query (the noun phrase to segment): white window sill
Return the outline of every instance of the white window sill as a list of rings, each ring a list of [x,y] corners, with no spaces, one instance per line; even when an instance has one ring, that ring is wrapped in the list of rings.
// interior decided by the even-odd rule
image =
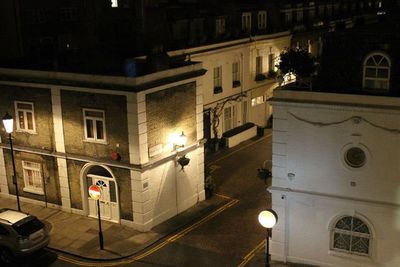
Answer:
[[[37,135],[37,132],[35,131],[30,130],[16,129],[15,132],[20,133],[25,133],[35,135]]]
[[[22,191],[35,194],[40,195],[44,195],[44,191],[42,190],[35,189],[26,187],[22,189],[24,190]]]
[[[340,252],[342,251],[329,250],[328,253],[330,255],[342,258],[351,259],[351,260],[367,262],[373,262],[373,260],[370,255],[363,255],[353,254],[349,252],[344,252],[346,251]]]
[[[90,143],[100,144],[104,145],[108,145],[109,143],[106,141],[92,140],[88,139],[84,139],[83,142]]]

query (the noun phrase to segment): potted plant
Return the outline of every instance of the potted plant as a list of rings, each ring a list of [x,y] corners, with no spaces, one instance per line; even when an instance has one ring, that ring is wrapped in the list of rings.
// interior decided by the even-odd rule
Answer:
[[[214,192],[216,187],[215,182],[212,176],[211,175],[207,175],[207,177],[205,179],[205,191],[206,197],[207,199],[211,197],[212,196]]]

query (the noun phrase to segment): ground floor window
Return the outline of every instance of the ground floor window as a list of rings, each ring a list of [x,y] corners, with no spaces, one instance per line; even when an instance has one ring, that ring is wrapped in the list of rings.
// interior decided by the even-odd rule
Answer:
[[[43,181],[41,169],[41,164],[33,162],[26,161],[22,161],[24,184],[25,185],[24,190],[25,191],[38,194],[44,194],[43,187]]]
[[[331,249],[337,251],[360,255],[370,255],[371,237],[371,233],[369,228],[367,224],[361,219],[357,217],[349,216],[344,216],[337,220],[332,230],[331,243]]]

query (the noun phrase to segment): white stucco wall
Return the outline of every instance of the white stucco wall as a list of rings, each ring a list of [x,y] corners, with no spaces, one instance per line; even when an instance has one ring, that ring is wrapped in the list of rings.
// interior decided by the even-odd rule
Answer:
[[[274,229],[272,244],[272,254],[276,259],[315,264],[322,266],[400,266],[400,201],[400,182],[398,178],[400,155],[400,117],[399,100],[388,97],[359,96],[277,90],[274,96],[273,163],[273,177],[271,190],[273,198],[272,204],[279,216],[278,224]],[[349,255],[330,251],[330,232],[328,227],[334,217],[340,214],[361,215],[371,223],[374,233],[370,257]],[[363,167],[356,169],[349,167],[344,160],[344,152],[351,146],[361,147],[367,153],[367,162]]]

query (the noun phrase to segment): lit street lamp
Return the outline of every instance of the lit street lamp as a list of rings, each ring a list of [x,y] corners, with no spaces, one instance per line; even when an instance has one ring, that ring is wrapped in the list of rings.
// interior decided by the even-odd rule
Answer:
[[[260,213],[258,217],[259,222],[263,227],[267,229],[266,243],[265,246],[266,262],[265,267],[270,267],[270,263],[269,244],[269,239],[271,235],[271,230],[272,228],[276,223],[278,219],[276,212],[271,209],[270,209],[260,212]]]
[[[6,112],[6,113],[2,119],[4,127],[9,136],[10,148],[12,161],[13,169],[13,182],[15,186],[17,202],[18,211],[21,211],[19,197],[18,185],[17,180],[15,163],[13,147],[12,139],[13,125],[13,120],[12,116],[7,113],[9,112]]]

